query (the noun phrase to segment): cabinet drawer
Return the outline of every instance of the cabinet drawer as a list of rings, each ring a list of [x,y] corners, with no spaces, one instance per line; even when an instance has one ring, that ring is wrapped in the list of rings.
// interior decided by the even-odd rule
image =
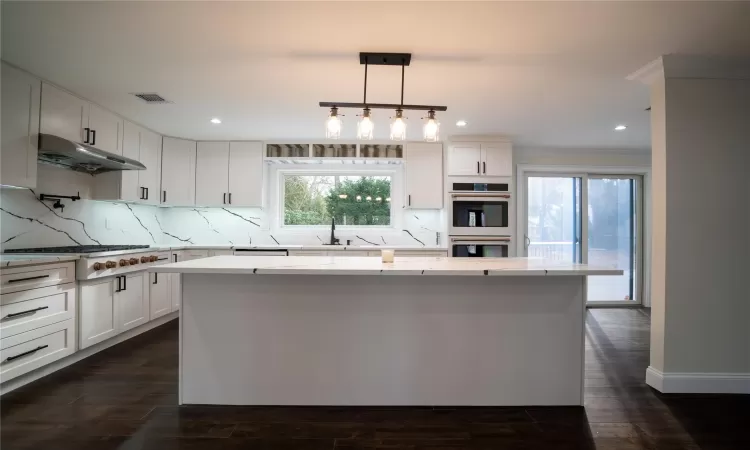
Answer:
[[[205,258],[209,256],[209,250],[186,250],[182,252],[181,259],[186,261],[196,259]]]
[[[447,257],[447,251],[443,250],[396,250],[395,256],[406,257]]]
[[[73,261],[68,263],[60,263],[4,269],[0,275],[0,293],[4,294],[9,293],[73,282],[75,281],[75,265]]]
[[[0,336],[7,337],[62,321],[74,318],[76,305],[76,286],[74,282],[62,285],[49,287],[7,294],[3,294],[0,298]]]
[[[74,353],[75,319],[64,321],[5,338],[0,341],[0,382],[5,382],[16,377]]]

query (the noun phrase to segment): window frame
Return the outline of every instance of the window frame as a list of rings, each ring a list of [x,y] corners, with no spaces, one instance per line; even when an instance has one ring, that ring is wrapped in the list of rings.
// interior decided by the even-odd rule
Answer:
[[[383,165],[315,164],[298,165],[290,168],[285,165],[275,165],[271,166],[271,174],[269,178],[271,183],[272,202],[271,227],[274,232],[281,234],[303,234],[311,232],[318,232],[330,230],[330,225],[284,225],[285,177],[289,175],[304,176],[338,176],[344,175],[351,176],[387,176],[391,178],[391,192],[390,225],[376,226],[342,225],[336,225],[336,231],[375,232],[386,235],[400,233],[402,221],[402,214],[397,214],[403,207],[403,165]]]

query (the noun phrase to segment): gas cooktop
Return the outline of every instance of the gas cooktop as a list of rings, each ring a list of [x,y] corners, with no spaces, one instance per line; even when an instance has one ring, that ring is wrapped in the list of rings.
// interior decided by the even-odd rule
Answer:
[[[146,249],[150,247],[149,245],[82,245],[80,246],[43,247],[37,248],[15,249],[6,249],[4,253],[39,253],[50,254],[73,253],[92,253],[123,250],[140,249]]]

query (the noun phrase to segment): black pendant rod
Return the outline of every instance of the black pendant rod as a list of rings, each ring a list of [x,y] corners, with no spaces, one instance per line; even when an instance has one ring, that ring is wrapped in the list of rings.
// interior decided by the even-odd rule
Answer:
[[[342,102],[319,102],[319,106],[329,108],[333,107],[342,108],[355,108],[360,109],[366,107],[370,109],[387,109],[418,110],[427,111],[431,110],[438,111],[447,111],[447,106],[427,105],[392,104],[369,103],[367,104],[362,103]]]
[[[401,99],[400,103],[403,107],[404,88],[405,67],[405,66],[406,65],[402,64],[402,71],[401,90]]]
[[[368,64],[367,59],[366,58],[365,61],[365,66],[364,85],[364,97],[363,102],[366,106],[367,102],[366,100],[367,86]]]

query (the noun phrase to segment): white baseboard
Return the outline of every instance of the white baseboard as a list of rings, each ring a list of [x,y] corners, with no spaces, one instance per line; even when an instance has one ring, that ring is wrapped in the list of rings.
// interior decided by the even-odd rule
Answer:
[[[664,373],[654,368],[649,366],[646,372],[646,384],[663,393],[697,393],[738,394],[750,394],[750,373]]]
[[[0,385],[0,395],[5,394],[68,366],[84,359],[94,354],[113,346],[166,323],[179,317],[179,311],[175,312],[165,315],[138,327],[122,333],[110,339],[78,351],[67,357],[54,362],[38,369],[17,377]]]

